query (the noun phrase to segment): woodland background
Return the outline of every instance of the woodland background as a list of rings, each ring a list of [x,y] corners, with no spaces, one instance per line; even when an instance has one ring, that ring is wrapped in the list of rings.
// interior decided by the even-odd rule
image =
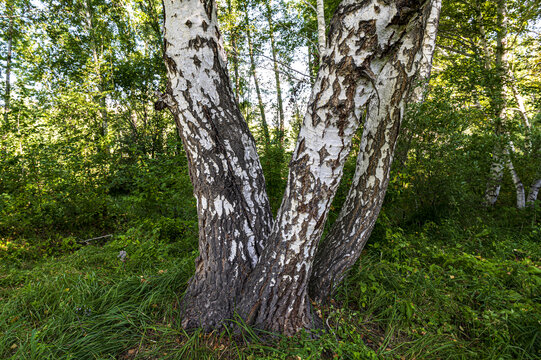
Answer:
[[[526,189],[541,177],[541,34],[539,1],[506,0],[509,22],[499,22],[495,1],[444,1],[429,92],[423,104],[407,109],[383,210],[363,255],[328,307],[317,308],[331,330],[319,337],[275,338],[273,345],[263,343],[248,326],[242,335],[186,333],[180,328],[178,304],[197,257],[197,216],[185,155],[171,115],[154,109],[156,98],[165,88],[161,0],[2,0],[0,7],[0,58],[2,109],[0,131],[0,358],[266,358],[289,359],[352,358],[535,359],[541,357],[541,233],[539,201],[517,210],[514,174],[507,165],[495,205],[485,205],[485,192],[498,145],[512,144],[507,158]],[[315,0],[221,0],[219,10],[234,93],[257,142],[273,211],[278,209],[286,181],[289,158],[318,66]],[[336,218],[352,177],[357,153],[352,153],[327,226]],[[502,77],[496,61],[498,34],[505,34],[508,72]],[[327,26],[338,0],[325,1]],[[502,105],[501,88],[505,88],[505,118],[494,116]],[[125,250],[125,261],[117,255]]]

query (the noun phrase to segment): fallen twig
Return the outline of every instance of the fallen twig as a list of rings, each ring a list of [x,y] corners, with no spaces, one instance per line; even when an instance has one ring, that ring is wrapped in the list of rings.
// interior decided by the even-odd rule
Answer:
[[[106,235],[94,238],[78,241],[79,245],[80,244],[84,243],[87,244],[92,241],[101,239],[108,238],[114,236],[111,234],[107,234],[109,235]]]

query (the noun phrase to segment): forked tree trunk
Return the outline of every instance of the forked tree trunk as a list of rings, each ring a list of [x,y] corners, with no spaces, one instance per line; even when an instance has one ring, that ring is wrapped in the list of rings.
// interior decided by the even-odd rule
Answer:
[[[419,12],[430,12],[429,5],[420,10],[422,2],[413,1],[384,4],[377,1],[350,1],[341,2],[331,23],[329,34],[329,46],[323,55],[323,59],[293,157],[284,199],[265,249],[258,264],[249,278],[238,311],[247,321],[257,327],[290,335],[300,330],[313,328],[316,322],[310,310],[308,290],[316,248],[321,236],[331,203],[341,178],[344,164],[350,150],[352,138],[365,114],[364,108],[368,105],[371,112],[391,113],[393,119],[402,113],[402,99],[418,66],[423,35],[423,24]],[[388,143],[397,136],[398,127],[372,124],[378,137],[370,144],[371,148],[380,148],[386,153],[384,161],[390,163],[392,149]],[[386,183],[385,174],[377,170],[378,181]]]
[[[502,129],[507,121],[507,92],[509,85],[517,104],[522,120],[526,130],[526,137],[528,142],[529,132],[531,129],[531,125],[527,115],[525,104],[517,89],[514,76],[510,69],[508,61],[507,40],[507,30],[508,24],[506,0],[498,0],[497,14],[498,30],[497,28],[495,61],[497,76],[496,89],[491,89],[494,95],[491,100],[491,104],[495,112],[496,132],[497,142],[494,148],[493,154],[493,158],[485,195],[485,203],[491,206],[495,204],[498,198],[503,178],[503,173],[505,166],[509,171],[515,186],[516,196],[516,205],[520,210],[526,206],[527,199],[525,193],[525,188],[512,162],[513,145],[511,143],[507,144]],[[485,59],[487,70],[490,68],[490,53],[487,46],[483,27],[481,25]]]
[[[185,310],[182,323],[185,327],[200,326],[207,330],[220,326],[237,311],[247,322],[260,328],[292,335],[300,330],[314,328],[314,321],[309,306],[308,289],[316,249],[351,146],[352,138],[368,110],[367,136],[364,147],[368,158],[379,159],[373,164],[375,173],[366,180],[367,188],[383,189],[388,181],[388,172],[406,93],[421,61],[424,27],[431,10],[429,0],[401,0],[387,3],[376,0],[344,0],[338,8],[329,30],[329,45],[325,52],[290,167],[288,182],[282,205],[274,222],[271,217],[261,169],[254,142],[236,105],[225,67],[223,51],[217,26],[214,0],[165,0],[165,34],[169,89],[164,98],[175,116],[188,156],[190,173],[198,203],[200,256],[184,300]]]
[[[423,40],[423,27],[418,25],[416,29],[406,34],[404,43],[396,55],[385,66],[387,71],[383,71],[376,82],[378,91],[382,95],[370,104],[364,126],[356,169],[350,190],[340,213],[323,243],[318,249],[310,284],[310,296],[319,303],[327,301],[335,288],[345,276],[347,271],[358,259],[374,226],[383,202],[389,179],[390,170],[403,112],[405,99],[419,102],[423,101],[427,83],[430,75],[441,6],[441,0],[434,0],[430,13],[425,12],[423,17],[417,21],[426,23]],[[410,89],[414,71],[417,70],[416,79],[420,84]],[[398,55],[411,51],[411,55],[404,57]]]

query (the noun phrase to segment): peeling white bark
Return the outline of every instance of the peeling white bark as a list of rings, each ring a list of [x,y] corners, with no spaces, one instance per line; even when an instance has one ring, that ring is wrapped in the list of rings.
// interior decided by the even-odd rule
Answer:
[[[329,30],[329,46],[326,50],[293,155],[286,191],[266,248],[246,287],[243,301],[240,305],[240,312],[251,323],[270,330],[291,333],[314,326],[308,308],[307,285],[310,278],[316,247],[321,235],[332,200],[342,175],[343,166],[351,147],[351,140],[368,108],[373,114],[385,114],[392,108],[392,119],[401,117],[403,97],[410,78],[417,70],[423,33],[423,25],[415,10],[402,8],[396,3],[385,4],[375,1],[361,2],[349,0],[343,2],[337,11]],[[398,129],[396,125],[385,126],[369,121],[365,126],[365,131],[384,135],[385,139],[371,140],[371,146],[380,146],[382,157],[375,166],[373,177],[373,187],[383,181],[386,173],[385,163],[390,161],[393,147],[385,142],[396,137]],[[287,308],[272,304],[287,303]],[[414,8],[422,3],[409,4]],[[260,282],[261,278],[270,279],[266,282]]]
[[[190,174],[194,187],[194,194],[198,202],[199,232],[199,257],[196,262],[196,273],[190,282],[184,303],[186,309],[183,323],[185,327],[202,327],[209,329],[220,325],[222,321],[232,317],[233,306],[248,272],[257,262],[272,224],[272,219],[264,184],[264,180],[254,140],[237,106],[227,73],[224,50],[218,27],[214,0],[164,0],[165,22],[165,57],[169,79],[168,93],[165,97],[174,116],[188,157]]]
[[[358,156],[355,174],[347,197],[338,218],[333,225],[325,241],[318,250],[310,286],[311,296],[318,301],[326,301],[335,287],[343,278],[347,269],[357,260],[372,230],[382,205],[389,179],[390,168],[401,122],[403,116],[406,99],[420,102],[424,98],[425,88],[430,72],[442,0],[433,0],[430,8],[419,21],[416,31],[410,30],[405,36],[397,56],[386,63],[375,83],[379,97],[369,104]],[[409,90],[413,78],[424,79],[418,87]]]

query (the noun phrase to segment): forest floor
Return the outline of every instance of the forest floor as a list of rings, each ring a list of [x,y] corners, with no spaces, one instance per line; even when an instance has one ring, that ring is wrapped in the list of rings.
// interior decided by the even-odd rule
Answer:
[[[194,226],[173,226],[170,222],[146,223],[83,246],[77,244],[74,238],[55,239],[56,247],[34,247],[24,239],[1,239],[0,248],[0,358],[31,359],[328,359],[541,359],[541,227],[534,215],[507,220],[501,215],[498,221],[490,217],[469,219],[467,226],[461,221],[449,219],[403,229],[391,226],[380,220],[365,251],[330,305],[314,308],[328,326],[327,331],[316,338],[302,334],[292,338],[277,337],[263,342],[260,335],[236,319],[230,320],[244,330],[240,333],[185,333],[179,324],[181,296],[194,267],[197,234]],[[126,261],[122,262],[119,257],[120,251],[127,251]]]

